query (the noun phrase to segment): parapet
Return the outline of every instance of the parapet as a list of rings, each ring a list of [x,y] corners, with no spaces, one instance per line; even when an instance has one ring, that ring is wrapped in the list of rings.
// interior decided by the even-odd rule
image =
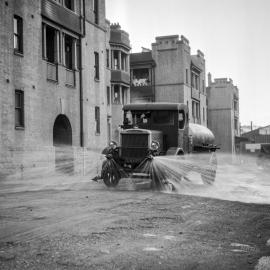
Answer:
[[[129,34],[126,31],[122,30],[120,24],[118,23],[114,23],[110,25],[110,43],[114,43],[118,45],[121,45],[127,47],[130,51],[131,47],[129,38]]]

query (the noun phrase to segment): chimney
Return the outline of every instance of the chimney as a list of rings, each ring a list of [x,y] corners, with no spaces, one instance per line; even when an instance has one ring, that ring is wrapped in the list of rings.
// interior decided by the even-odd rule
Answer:
[[[208,85],[209,87],[212,83],[212,76],[210,72],[208,74]]]

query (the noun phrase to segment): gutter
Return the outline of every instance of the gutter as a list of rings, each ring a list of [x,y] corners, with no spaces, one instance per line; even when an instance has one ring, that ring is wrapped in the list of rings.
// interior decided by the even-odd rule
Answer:
[[[83,106],[83,79],[82,70],[83,72],[82,63],[82,55],[83,49],[82,38],[85,37],[85,0],[83,0],[83,14],[82,18],[83,22],[82,27],[82,35],[80,35],[80,65],[79,70],[80,68],[79,77],[80,87],[79,91],[79,95],[80,113],[80,146],[83,147],[84,147],[84,131]]]

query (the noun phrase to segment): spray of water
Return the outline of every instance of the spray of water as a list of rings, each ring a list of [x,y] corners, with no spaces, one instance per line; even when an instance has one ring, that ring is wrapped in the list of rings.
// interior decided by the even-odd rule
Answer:
[[[102,164],[105,159],[104,155],[100,154],[99,150],[94,151],[90,150],[72,147],[73,148],[61,146],[56,148],[48,147],[26,151],[18,150],[4,151],[0,161],[0,176],[1,192],[5,192],[9,191],[13,192],[20,191],[28,191],[52,188],[55,189],[65,189],[74,188],[79,183],[87,182],[101,171]],[[8,156],[13,156],[13,159],[8,160]]]
[[[205,162],[205,157],[197,155],[190,156],[185,159],[183,159],[176,157],[156,157],[155,166],[166,171],[163,174],[168,182],[173,184],[177,193],[182,194],[201,196],[221,199],[225,200],[238,201],[252,203],[270,203],[270,171],[265,170],[256,164],[256,159],[249,156],[243,156],[235,158],[230,155],[222,154],[217,154],[218,166],[216,166],[214,162],[210,160],[209,166]],[[213,182],[207,181],[214,176],[213,171],[216,167],[216,174]],[[177,176],[181,174],[181,178]]]

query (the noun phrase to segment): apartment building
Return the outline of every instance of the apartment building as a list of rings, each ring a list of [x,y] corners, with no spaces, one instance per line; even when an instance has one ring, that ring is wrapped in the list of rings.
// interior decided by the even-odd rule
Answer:
[[[156,37],[155,43],[152,43],[152,49],[147,49],[143,48],[142,52],[131,54],[131,102],[135,103],[142,102],[176,102],[188,104],[190,114],[189,117],[191,122],[201,124],[207,126],[205,75],[205,62],[204,55],[199,49],[196,55],[192,55],[188,39],[183,36],[179,39],[178,35],[166,36]]]
[[[236,140],[240,135],[239,112],[239,92],[238,87],[234,85],[232,80],[227,78],[215,78],[213,82],[210,73],[208,75],[208,85],[207,89],[208,99],[208,127],[212,130],[214,134],[216,139],[215,143],[219,145],[221,149],[221,151],[234,154],[236,151]]]
[[[0,1],[0,27],[1,32],[0,61],[0,148],[1,152],[0,163],[1,175],[17,172],[23,173],[32,168],[43,167],[54,170],[60,166],[63,159],[63,149],[65,149],[65,163],[70,165],[64,169],[70,173],[81,172],[84,163],[82,155],[86,150],[100,152],[112,137],[112,104],[111,100],[117,91],[112,89],[115,85],[120,84],[119,93],[122,103],[128,102],[129,76],[121,78],[129,72],[128,65],[128,59],[129,45],[128,34],[120,29],[116,29],[123,38],[123,43],[117,44],[117,38],[112,54],[110,49],[113,44],[110,22],[105,19],[105,0],[24,0],[18,1],[12,0]],[[120,69],[120,80],[116,81],[110,65],[118,45],[122,54]],[[114,79],[111,88],[111,75]]]

